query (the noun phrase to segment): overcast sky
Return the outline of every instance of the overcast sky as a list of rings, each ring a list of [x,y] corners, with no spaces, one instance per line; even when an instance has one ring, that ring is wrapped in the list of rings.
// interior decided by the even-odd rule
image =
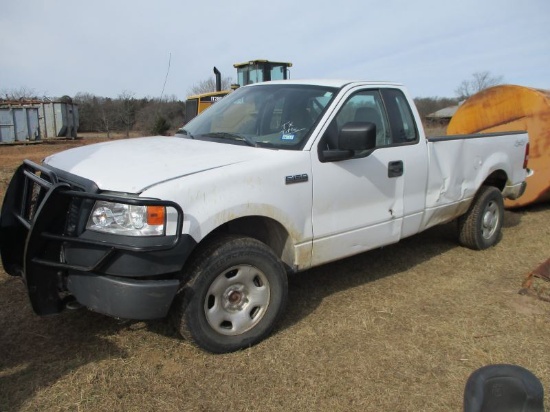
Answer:
[[[115,97],[123,91],[130,91],[137,97],[159,97],[168,71],[164,94],[185,98],[191,86],[212,75],[214,65],[226,76],[237,78],[232,64],[258,58],[292,62],[291,78],[336,78],[370,80],[389,80],[404,83],[415,97],[454,97],[457,86],[475,72],[488,71],[495,76],[503,76],[505,83],[550,89],[550,0],[337,0],[331,1],[295,0],[257,1],[243,0],[153,0],[0,0],[0,91],[24,87],[50,97],[87,92],[100,96]]]

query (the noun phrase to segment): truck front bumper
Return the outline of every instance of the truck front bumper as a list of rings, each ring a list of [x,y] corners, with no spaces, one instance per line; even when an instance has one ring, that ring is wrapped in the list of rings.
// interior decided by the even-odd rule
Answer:
[[[131,319],[154,319],[166,316],[179,287],[179,281],[175,279],[159,280],[143,280],[91,274],[69,273],[67,281],[67,288],[79,303],[94,311],[116,317]]]
[[[179,278],[184,262],[196,244],[190,236],[182,235],[183,213],[180,207],[173,202],[141,198],[137,196],[118,196],[100,193],[94,183],[62,171],[26,161],[15,173],[6,192],[0,218],[0,251],[4,268],[8,274],[22,277],[26,285],[31,304],[36,314],[43,315],[57,313],[64,309],[66,302],[76,299],[79,303],[95,311],[117,317],[136,319],[150,319],[166,316],[179,286]],[[176,235],[170,236],[133,237],[93,232],[85,229],[88,213],[97,199],[128,204],[161,205],[177,211]]]

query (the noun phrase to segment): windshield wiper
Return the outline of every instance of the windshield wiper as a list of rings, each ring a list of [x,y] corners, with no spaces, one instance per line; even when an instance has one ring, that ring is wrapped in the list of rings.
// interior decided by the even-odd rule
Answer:
[[[179,129],[176,133],[176,135],[180,134],[185,135],[190,137],[188,138],[194,139],[194,136],[185,129],[181,128],[183,129]]]
[[[201,135],[202,136],[211,137],[216,138],[229,139],[237,141],[242,141],[246,143],[248,145],[254,147],[258,147],[258,145],[256,141],[255,141],[251,138],[245,135],[235,133],[219,132],[215,132],[213,133],[209,133]]]

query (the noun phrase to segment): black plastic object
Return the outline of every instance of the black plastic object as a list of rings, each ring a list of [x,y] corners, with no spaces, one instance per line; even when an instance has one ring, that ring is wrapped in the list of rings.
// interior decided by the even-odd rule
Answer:
[[[498,364],[483,367],[472,373],[467,382],[464,394],[464,412],[544,412],[544,389],[539,379],[527,369],[516,365]]]

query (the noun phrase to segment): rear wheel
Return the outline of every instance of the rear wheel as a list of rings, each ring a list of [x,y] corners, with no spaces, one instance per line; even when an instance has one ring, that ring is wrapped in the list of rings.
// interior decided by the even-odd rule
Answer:
[[[264,244],[252,238],[235,236],[223,236],[211,242],[196,255],[190,267],[190,278],[178,298],[176,310],[176,326],[183,337],[193,341],[203,349],[216,353],[230,352],[256,344],[268,335],[283,312],[287,298],[287,281],[286,272],[280,259]]]
[[[459,237],[459,241],[462,245],[475,250],[482,250],[495,245],[499,242],[501,235],[501,231],[504,213],[504,208],[503,199],[501,193],[496,187],[490,186],[482,186],[476,195],[468,211],[458,219]]]

